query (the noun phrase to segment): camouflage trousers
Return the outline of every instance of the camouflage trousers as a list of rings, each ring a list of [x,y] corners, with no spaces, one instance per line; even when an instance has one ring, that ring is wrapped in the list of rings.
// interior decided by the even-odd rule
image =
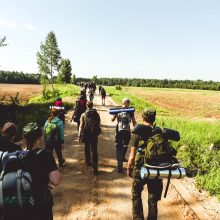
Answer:
[[[158,179],[141,179],[141,178],[137,171],[136,171],[133,179],[132,186],[132,204],[133,220],[144,220],[143,208],[141,194],[143,190],[145,184],[147,184],[148,192],[148,215],[147,220],[157,220],[157,212],[158,214],[157,206],[157,202],[161,199],[162,189],[163,189],[162,180]]]

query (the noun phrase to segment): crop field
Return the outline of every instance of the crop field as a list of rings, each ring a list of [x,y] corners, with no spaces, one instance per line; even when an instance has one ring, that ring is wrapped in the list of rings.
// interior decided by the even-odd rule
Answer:
[[[28,102],[31,97],[37,95],[41,93],[42,87],[41,85],[20,84],[0,84],[0,101],[9,102],[11,101],[11,97],[13,98],[15,97],[17,93],[19,93],[18,97],[21,102]]]
[[[216,118],[220,118],[220,91],[210,91],[196,90],[174,89],[159,89],[141,88],[137,88],[131,87],[133,88],[124,88],[137,97],[141,97],[145,99],[152,104],[159,107],[171,112],[172,114],[190,117],[197,117]]]

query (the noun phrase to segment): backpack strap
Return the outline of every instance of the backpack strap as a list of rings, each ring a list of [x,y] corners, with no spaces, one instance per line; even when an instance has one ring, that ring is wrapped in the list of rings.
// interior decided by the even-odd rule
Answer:
[[[3,195],[3,181],[1,177],[0,182],[0,210],[3,211],[4,210],[4,206]]]
[[[17,192],[18,198],[19,208],[21,208],[22,210],[23,206],[22,199],[21,186],[22,182],[21,184],[22,172],[22,170],[18,170],[17,173]]]
[[[165,191],[164,196],[164,198],[166,198],[168,190],[170,184],[171,174],[171,169],[169,169],[169,172],[168,179]]]

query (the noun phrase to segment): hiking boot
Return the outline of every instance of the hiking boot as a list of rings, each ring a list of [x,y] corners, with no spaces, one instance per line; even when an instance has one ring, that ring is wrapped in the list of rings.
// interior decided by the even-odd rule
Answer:
[[[64,157],[63,159],[62,157],[62,161],[63,162],[59,163],[59,167],[65,167],[66,166],[65,161]]]
[[[94,175],[98,175],[98,171],[97,167],[93,169],[93,173]]]
[[[86,164],[86,166],[92,166],[92,163],[90,162],[85,162]]]
[[[124,173],[124,171],[123,167],[118,167],[118,168],[117,172],[120,173]]]
[[[129,161],[125,158],[124,157],[123,162],[127,162]]]

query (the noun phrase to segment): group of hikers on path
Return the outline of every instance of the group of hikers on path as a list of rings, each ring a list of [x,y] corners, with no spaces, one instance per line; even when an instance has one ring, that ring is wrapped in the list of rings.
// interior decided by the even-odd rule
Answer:
[[[23,131],[23,135],[25,142],[25,149],[12,142],[17,130],[15,123],[7,122],[3,127],[0,142],[1,169],[0,184],[0,208],[2,211],[2,219],[7,220],[15,219],[44,220],[49,220],[53,219],[53,198],[50,189],[51,185],[56,186],[60,184],[60,174],[53,155],[55,149],[59,167],[65,167],[66,164],[62,154],[64,147],[64,134],[65,112],[62,106],[62,99],[59,97],[51,108],[51,114],[45,123],[42,130],[36,122],[31,122],[24,126]],[[115,146],[117,165],[117,172],[120,174],[126,171],[128,176],[132,178],[132,211],[134,220],[144,219],[142,200],[141,195],[145,183],[148,188],[148,220],[157,220],[157,203],[161,198],[163,186],[160,176],[159,166],[172,166],[177,163],[175,156],[175,150],[169,144],[168,140],[173,140],[177,141],[181,138],[179,134],[176,130],[160,128],[155,125],[156,115],[156,110],[152,108],[145,108],[142,112],[143,124],[137,124],[134,112],[134,108],[130,107],[131,102],[129,98],[123,98],[121,107],[113,111],[112,116],[112,121],[117,121],[115,131]],[[77,123],[78,135],[77,141],[85,143],[85,165],[93,168],[93,175],[99,175],[98,168],[98,138],[101,133],[101,121],[99,113],[94,107],[93,100],[96,87],[92,84],[88,85],[89,91],[87,91],[87,87],[82,83],[80,95],[76,102],[71,120]],[[142,178],[140,172],[141,168],[146,165],[158,167],[157,178],[151,179],[149,170],[148,178]],[[102,98],[102,104],[105,105],[105,101],[106,93],[104,87],[99,86],[99,93]],[[129,145],[131,145],[130,155],[128,159],[125,158],[126,153]],[[131,135],[134,135],[134,142],[130,144]],[[123,169],[124,162],[127,162],[127,169]],[[91,94],[90,90],[93,91],[93,98],[90,98]],[[132,123],[134,128],[132,131],[130,125]],[[87,93],[90,97],[87,101]],[[12,189],[12,194],[8,193]]]

